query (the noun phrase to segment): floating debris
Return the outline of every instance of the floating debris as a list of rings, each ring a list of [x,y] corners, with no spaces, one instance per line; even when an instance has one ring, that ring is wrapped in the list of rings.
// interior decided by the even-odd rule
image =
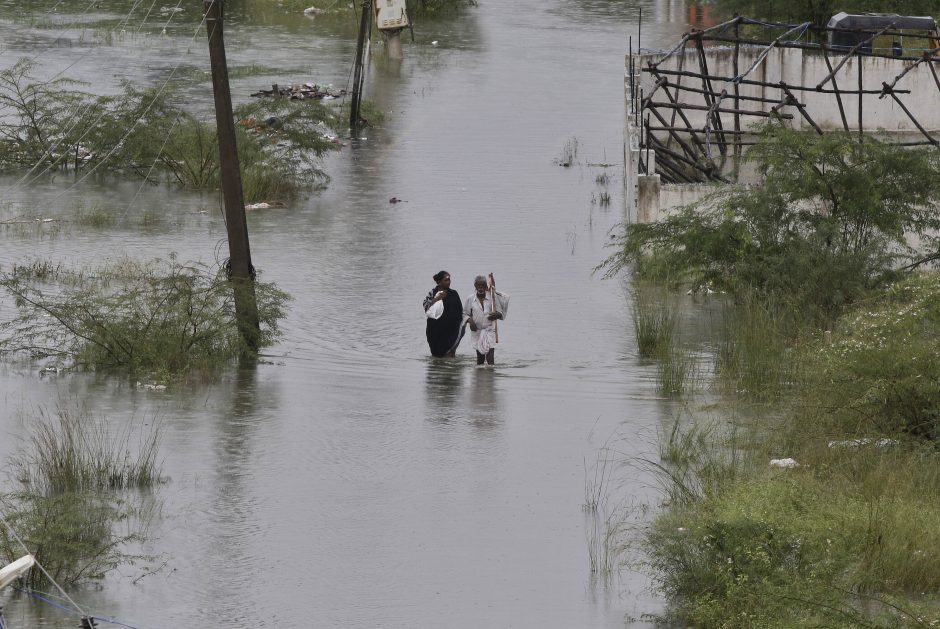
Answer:
[[[283,87],[273,83],[271,90],[260,90],[250,95],[253,97],[286,97],[292,100],[303,100],[307,99],[324,100],[329,100],[344,96],[347,94],[346,90],[334,90],[331,85],[324,85],[313,83],[293,83],[288,87]]]
[[[245,205],[245,210],[256,210],[276,208],[283,208],[287,206],[283,203],[275,202],[271,203],[267,202],[260,202],[256,203],[250,204]]]
[[[868,438],[859,438],[855,439],[828,442],[829,449],[836,448],[852,448],[857,449],[866,446],[872,446],[878,449],[886,449],[898,445],[899,441],[895,439],[885,438],[878,439]]]
[[[159,391],[166,390],[168,386],[161,384],[156,384],[142,383],[138,380],[136,383],[136,389]]]
[[[389,199],[389,203],[394,204],[403,202],[405,201],[401,199],[396,197],[393,197]]]

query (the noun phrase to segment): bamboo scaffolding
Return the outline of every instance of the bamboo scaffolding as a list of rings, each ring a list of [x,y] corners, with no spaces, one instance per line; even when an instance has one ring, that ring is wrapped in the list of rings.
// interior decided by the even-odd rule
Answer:
[[[640,161],[644,172],[652,174],[650,152],[656,152],[656,169],[666,182],[727,181],[724,169],[728,158],[733,155],[733,179],[737,178],[744,147],[756,145],[758,132],[746,125],[744,120],[801,120],[821,136],[827,132],[809,109],[830,97],[834,98],[843,132],[857,131],[862,142],[865,135],[865,100],[874,96],[880,99],[890,96],[925,140],[893,142],[899,146],[940,146],[940,140],[918,120],[901,96],[912,93],[912,89],[898,89],[901,81],[919,67],[927,66],[940,93],[939,47],[932,47],[918,56],[889,55],[870,48],[878,37],[895,35],[910,38],[911,34],[890,26],[877,30],[814,28],[809,23],[795,24],[765,22],[738,17],[713,27],[686,33],[675,47],[658,57],[630,55],[631,85],[637,126],[642,129]],[[816,54],[825,64],[825,78],[813,85],[786,82],[781,72],[763,79],[757,70],[770,64],[769,55],[775,49],[798,49]],[[887,58],[905,63],[892,80],[882,81],[880,89],[865,89],[864,57]],[[731,52],[731,76],[710,71],[708,48],[716,44]],[[806,40],[807,33],[814,33],[820,42],[829,33],[852,33],[854,46],[842,48]],[[744,26],[784,30],[776,37],[753,37],[752,28],[742,37]],[[848,123],[847,97],[856,100],[856,130]],[[654,79],[652,89],[646,94],[638,84],[644,72]],[[846,80],[846,64],[857,59],[854,81]],[[713,161],[712,152],[716,144],[722,158]],[[663,63],[675,56],[673,67],[667,68]],[[693,125],[689,112],[699,112]],[[935,45],[928,36],[914,36]],[[746,57],[747,68],[741,68]]]

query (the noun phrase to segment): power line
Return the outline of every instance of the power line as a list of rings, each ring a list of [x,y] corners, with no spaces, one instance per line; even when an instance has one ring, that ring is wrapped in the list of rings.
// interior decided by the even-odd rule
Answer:
[[[80,178],[71,185],[65,190],[51,200],[51,202],[56,201],[80,184],[100,168],[114,153],[138,126],[143,118],[150,110],[159,98],[167,88],[175,73],[182,64],[182,60],[173,69],[145,110],[137,118],[120,140],[116,142],[110,151]],[[205,14],[192,38],[194,40],[205,21]]]
[[[88,616],[81,609],[81,607],[70,598],[67,593],[44,568],[38,560],[34,563],[47,578],[51,584],[55,586],[66,600],[73,605],[74,608],[81,612],[83,616]],[[0,520],[11,535],[24,550],[28,554],[33,554],[17,533],[4,517],[2,512],[0,512]]]
[[[97,0],[91,0],[90,4],[78,15],[83,15],[96,5]],[[65,0],[60,0],[46,13],[51,13],[55,11]],[[63,29],[56,34],[56,40],[64,33],[75,24],[74,23]],[[7,48],[0,50],[0,56],[6,52],[12,48],[12,46],[8,46]]]
[[[143,116],[147,114],[158,99],[166,90],[174,75],[183,62],[181,60],[172,70],[145,110],[134,122],[126,133],[117,141],[109,152],[83,176],[60,194],[52,200],[57,200],[77,186],[104,164],[139,125]],[[32,174],[42,165],[45,159],[51,156],[60,145],[62,140],[50,146],[33,167],[22,177],[3,191],[5,195],[26,182],[27,185],[32,184],[59,164],[67,156],[64,152],[35,176],[29,179]],[[191,40],[195,40],[205,21],[205,16],[197,27]],[[89,127],[76,141],[80,142],[94,127],[94,122]],[[88,102],[75,111],[84,111],[94,103]],[[78,118],[67,131],[66,135],[72,131],[79,122]],[[100,121],[107,112],[103,111],[95,122]],[[179,0],[177,8],[183,1]]]

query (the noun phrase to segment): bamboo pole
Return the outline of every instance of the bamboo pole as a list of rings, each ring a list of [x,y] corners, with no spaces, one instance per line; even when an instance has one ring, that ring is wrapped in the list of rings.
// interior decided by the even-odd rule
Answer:
[[[893,91],[888,92],[913,123],[932,145],[938,146],[938,141],[930,135],[930,134],[918,121],[899,98],[895,95]],[[885,85],[886,89],[889,86]]]
[[[495,279],[493,273],[490,273],[489,276],[491,287],[491,313],[496,313],[496,290]],[[494,325],[495,343],[498,344],[499,342],[498,319],[493,320]]]
[[[832,82],[841,118],[845,132],[849,134],[849,127],[838,84],[833,73]],[[831,75],[833,72],[833,68],[828,53],[828,49],[824,46],[822,47],[823,55]]]
[[[706,111],[710,111],[712,109],[704,105],[684,104],[676,104],[656,101],[649,104],[652,107],[656,107],[671,108],[675,107]],[[770,113],[754,110],[740,110],[733,108],[718,108],[713,111],[725,113],[739,113],[746,116],[765,117],[770,117]],[[785,119],[792,119],[794,115],[788,114],[781,114],[780,116]]]
[[[794,91],[808,91],[825,94],[830,93],[835,93],[837,90],[827,89],[817,89],[811,86],[796,85],[785,83],[787,88]],[[688,71],[669,70],[660,68],[656,68],[655,72],[661,75],[699,77],[700,75],[696,73]],[[744,85],[751,85],[767,87],[775,87],[780,85],[764,81],[741,79],[738,81]],[[730,81],[732,77],[728,77],[717,75],[709,75],[708,79]],[[880,95],[883,91],[879,89],[877,90],[862,90],[862,94],[873,94]],[[843,94],[855,94],[860,93],[856,90],[847,90],[843,89],[839,91]],[[910,90],[896,90],[898,94],[910,93]],[[644,71],[652,73],[653,71],[645,68]]]

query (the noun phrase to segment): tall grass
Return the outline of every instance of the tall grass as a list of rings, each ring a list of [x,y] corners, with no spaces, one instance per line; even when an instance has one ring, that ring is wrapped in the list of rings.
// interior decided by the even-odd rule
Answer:
[[[580,145],[580,142],[578,138],[573,136],[567,140],[562,150],[561,158],[556,159],[557,164],[564,167],[569,167],[576,164]]]
[[[683,346],[679,333],[679,297],[667,286],[645,282],[637,282],[632,290],[632,303],[633,325],[639,357],[656,360],[656,380],[659,394],[666,397],[680,396],[691,391],[694,387],[696,360],[691,350]]]
[[[81,209],[75,216],[74,220],[77,224],[88,227],[97,228],[102,228],[113,227],[117,222],[117,218],[114,213],[101,206],[96,205],[88,210]]]
[[[676,345],[678,332],[679,312],[677,297],[666,288],[655,284],[639,283],[634,285],[632,293],[632,306],[633,324],[639,356],[643,358],[656,358],[666,354]]]
[[[70,409],[61,405],[53,412],[40,408],[25,452],[13,460],[18,480],[34,490],[46,493],[79,492],[99,490],[149,487],[159,480],[159,464],[157,460],[160,440],[158,427],[151,422],[150,427],[135,438],[132,425],[128,424],[113,433],[102,420],[96,420],[85,411]]]
[[[590,570],[592,574],[605,579],[610,577],[619,564],[621,552],[623,548],[621,539],[625,526],[625,520],[620,504],[611,502],[611,485],[615,463],[615,454],[606,445],[598,453],[590,471],[585,463],[585,500],[581,507],[585,513],[586,535]]]
[[[715,371],[718,377],[718,382],[725,392],[749,399],[772,399],[781,395],[794,380],[798,368],[797,353],[793,351],[798,334],[800,324],[794,320],[795,314],[785,305],[752,295],[745,295],[742,299],[726,305],[719,327],[717,347],[714,353]]]
[[[687,506],[719,493],[740,475],[746,463],[743,454],[751,441],[737,421],[721,422],[713,418],[699,418],[692,415],[677,415],[667,429],[660,434],[660,461],[644,461],[659,481],[671,506]]]
[[[657,387],[660,395],[666,397],[680,397],[693,391],[695,387],[696,373],[696,361],[691,349],[673,346],[664,353],[659,355],[657,363]]]
[[[58,278],[62,269],[61,264],[46,260],[37,259],[31,262],[21,263],[14,263],[11,270],[11,276],[19,278],[23,280],[41,282],[54,280]]]

